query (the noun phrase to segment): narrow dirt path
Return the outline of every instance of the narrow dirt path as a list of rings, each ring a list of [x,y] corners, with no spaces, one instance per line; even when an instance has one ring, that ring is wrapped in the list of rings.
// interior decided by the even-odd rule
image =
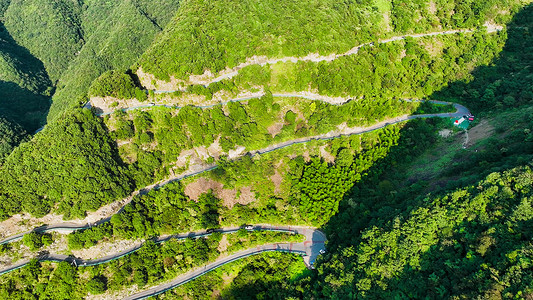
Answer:
[[[228,68],[218,73],[218,76],[214,77],[210,71],[207,72],[202,75],[198,75],[190,76],[188,81],[179,81],[185,86],[193,84],[198,84],[208,86],[213,83],[232,78],[238,74],[240,70],[248,66],[255,65],[263,66],[269,64],[275,64],[279,62],[289,62],[296,63],[300,61],[321,62],[330,62],[339,58],[352,55],[357,54],[361,48],[368,46],[374,46],[374,42],[369,42],[354,47],[346,52],[338,54],[320,55],[317,53],[312,53],[302,57],[293,57],[271,58],[264,56],[254,56],[246,59],[246,61],[233,68]],[[401,40],[408,38],[420,38],[432,36],[449,35],[460,33],[471,33],[479,30],[477,29],[459,29],[455,30],[449,30],[417,34],[410,34],[393,37],[376,42],[382,44],[388,43]],[[154,77],[149,80],[144,80],[146,88],[154,90],[157,93],[171,93],[177,91],[185,91],[186,87],[176,87],[172,90],[158,90],[150,83]],[[488,33],[493,33],[503,30],[502,26],[486,23],[484,26]],[[147,76],[150,74],[141,74],[140,77]]]

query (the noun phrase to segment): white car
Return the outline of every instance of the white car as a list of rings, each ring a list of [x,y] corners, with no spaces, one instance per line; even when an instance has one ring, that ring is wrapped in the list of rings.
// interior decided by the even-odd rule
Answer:
[[[323,249],[320,249],[319,252],[319,254],[324,254],[327,252]]]
[[[247,230],[253,230],[254,229],[253,225],[246,225],[244,228]]]

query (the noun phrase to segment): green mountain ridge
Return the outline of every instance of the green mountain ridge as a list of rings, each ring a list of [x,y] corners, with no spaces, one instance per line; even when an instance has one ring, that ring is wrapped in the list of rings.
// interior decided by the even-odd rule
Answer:
[[[0,220],[25,211],[37,218],[52,213],[63,214],[64,219],[80,218],[106,204],[126,198],[134,191],[194,167],[217,164],[217,169],[141,192],[108,222],[63,237],[34,234],[44,252],[67,240],[65,252],[193,230],[261,223],[320,226],[327,235],[326,252],[318,256],[313,268],[304,270],[303,263],[292,256],[263,255],[235,263],[160,295],[156,299],[391,299],[529,299],[533,294],[532,231],[533,207],[533,72],[533,5],[519,1],[329,1],[179,1],[71,1],[16,0],[0,2],[0,14],[6,30],[0,32],[0,85],[10,88],[0,107],[0,171]],[[158,249],[149,241],[138,253],[102,266],[88,268],[34,261],[22,269],[0,276],[0,299],[82,299],[94,293],[111,299],[125,294],[124,286],[158,284],[165,273],[178,274],[194,260],[163,245]],[[233,67],[256,55],[276,57],[339,53],[359,44],[404,34],[443,31],[460,28],[477,29],[471,33],[401,40],[359,49],[359,53],[330,62],[292,62],[244,67],[237,76],[206,87],[196,84],[174,93],[144,93],[135,72],[141,70],[159,80],[180,79]],[[246,151],[289,140],[326,133],[339,128],[371,125],[402,114],[446,111],[447,107],[407,104],[399,99],[413,97],[464,103],[477,117],[466,134],[444,118],[418,119],[361,135],[304,143],[263,154],[246,155]],[[110,96],[111,105],[147,104],[142,109],[122,110],[98,118],[92,110],[79,108],[92,96]],[[312,91],[325,97],[354,95],[357,99],[338,105],[298,98],[272,97],[272,90],[290,92]],[[202,105],[249,92],[265,92],[262,98],[210,107],[149,107],[151,102]],[[225,244],[217,235],[208,248],[185,241],[184,248],[215,259]],[[0,254],[10,258],[19,251],[30,251],[17,242],[0,246]],[[24,130],[42,121],[49,108],[48,125],[30,140]],[[488,33],[482,28],[486,21],[504,25],[501,32]],[[46,49],[38,46],[57,39],[65,42]]]

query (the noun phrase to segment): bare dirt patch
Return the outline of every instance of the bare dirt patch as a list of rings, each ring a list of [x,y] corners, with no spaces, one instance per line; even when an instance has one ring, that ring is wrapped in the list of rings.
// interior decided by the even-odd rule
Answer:
[[[438,132],[439,136],[444,137],[442,138],[447,138],[451,136],[452,132],[452,130],[447,129],[443,129]]]
[[[384,12],[382,16],[383,16],[383,28],[385,32],[389,32],[392,31],[390,16],[390,12]]]
[[[329,163],[333,164],[335,161],[335,157],[325,149],[327,146],[328,145],[324,145],[319,148],[321,157],[328,163]]]
[[[85,300],[101,300],[118,299],[122,299],[128,296],[128,295],[132,295],[141,291],[141,289],[136,285],[131,285],[133,286],[126,287],[118,291],[113,291],[108,289],[105,293],[97,295],[92,295],[89,293],[85,298]]]
[[[280,188],[283,181],[283,177],[279,169],[280,169],[281,165],[283,161],[281,160],[280,160],[275,167],[274,176],[273,174],[270,178],[272,181],[274,185],[275,189],[274,188],[274,193],[278,194],[281,192],[281,188]]]
[[[205,161],[210,157],[217,159],[224,153],[219,143],[220,137],[216,137],[218,138],[208,147],[202,146],[192,148],[194,149],[183,150],[177,158],[174,164],[174,168],[184,168],[193,166],[194,167],[203,166]]]
[[[201,194],[208,192],[211,188],[216,194],[219,194],[223,187],[223,184],[213,180],[204,178],[203,177],[189,184],[185,187],[184,192],[190,199],[197,201]]]
[[[142,242],[143,241],[137,240],[116,240],[112,241],[100,242],[96,245],[92,247],[85,249],[76,250],[72,250],[72,254],[76,257],[84,259],[95,259],[100,258],[116,253],[130,249]]]
[[[218,251],[222,253],[222,252],[226,251],[228,247],[230,244],[228,240],[227,241],[227,236],[228,235],[224,234],[221,239],[218,246]]]
[[[479,140],[485,139],[493,135],[494,129],[494,127],[490,124],[488,120],[482,120],[479,124],[469,130],[468,131],[469,138],[468,147],[475,145]]]
[[[47,215],[41,218],[35,218],[28,214],[24,213],[25,214],[17,214],[1,222],[0,223],[0,239],[8,237],[21,232],[24,232],[33,228],[48,224],[54,224],[63,222],[62,215],[52,214]],[[70,223],[76,223],[83,224],[83,221],[77,222],[74,220]]]
[[[305,161],[306,162],[307,162],[311,161],[311,157],[309,151],[310,150],[305,150],[307,151],[304,151],[302,155]]]
[[[437,11],[437,9],[436,5],[434,1],[430,1],[428,7],[429,14],[430,13],[434,15]]]
[[[105,97],[90,97],[90,106],[94,108],[98,114],[103,113],[107,113],[105,114],[112,113],[118,109],[123,109],[131,107],[137,107],[150,105],[151,102],[149,100],[142,102],[136,99],[119,99],[107,96]]]
[[[131,144],[133,139],[128,139],[126,140],[117,140],[116,143],[118,147],[128,144]]]
[[[238,202],[236,199],[237,197],[237,190],[233,189],[221,189],[219,193],[217,193],[217,197],[223,200],[223,204],[227,207],[232,208],[234,204]]]
[[[210,155],[211,156],[216,159],[220,159],[218,158],[224,153],[223,150],[220,145],[220,136],[218,136],[215,140],[207,149]]]
[[[284,125],[284,122],[276,122],[267,128],[267,130],[272,137],[276,137],[275,136],[280,133]]]
[[[228,153],[228,158],[230,159],[234,159],[241,156],[244,152],[246,148],[243,146],[237,146],[234,150],[230,150]]]
[[[155,90],[172,90],[181,89],[185,85],[185,81],[176,78],[170,75],[170,81],[166,82],[166,81],[156,79],[154,75],[144,72],[141,67],[136,72],[141,84],[141,85],[148,89]]]
[[[240,190],[240,196],[237,200],[237,203],[244,205],[246,205],[255,201],[256,200],[255,196],[255,192],[252,191],[252,187],[248,186],[246,187],[242,187]],[[232,207],[235,203],[234,203],[230,206]]]
[[[203,146],[198,146],[200,147],[196,147],[195,151],[197,156],[201,159],[203,160],[207,160],[211,155],[210,155],[208,150],[207,148]]]
[[[245,205],[255,201],[255,192],[253,192],[251,187],[243,187],[238,191],[235,189],[225,189],[223,184],[219,182],[215,181],[211,179],[207,179],[202,177],[193,182],[190,183],[185,187],[184,192],[190,199],[197,201],[202,194],[212,190],[216,197],[222,200],[224,205],[229,208],[231,208],[237,203]],[[236,195],[239,194],[239,197]]]

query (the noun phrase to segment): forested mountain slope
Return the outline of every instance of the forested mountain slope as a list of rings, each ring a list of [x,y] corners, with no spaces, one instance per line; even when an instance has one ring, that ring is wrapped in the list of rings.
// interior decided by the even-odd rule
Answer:
[[[301,273],[302,266],[293,258],[273,257],[255,260],[230,274],[219,273],[213,285],[196,290],[187,285],[168,298],[205,298],[217,293],[230,299],[271,298],[343,299],[358,298],[527,298],[532,292],[531,238],[533,157],[532,8],[517,0],[485,1],[269,1],[136,1],[0,0],[3,25],[0,74],[15,96],[0,112],[20,117],[20,127],[9,119],[0,119],[0,160],[6,157],[0,168],[0,221],[26,211],[36,218],[53,212],[66,218],[84,218],[87,213],[116,200],[132,200],[108,222],[51,242],[53,247],[68,240],[77,248],[200,229],[262,222],[322,226],[328,236],[327,251],[315,262],[316,270]],[[150,243],[137,254],[95,269],[32,262],[28,267],[0,278],[0,295],[15,299],[33,295],[51,299],[85,297],[88,293],[123,292],[125,282],[140,287],[160,280],[165,272],[181,271],[184,261],[194,261],[175,251],[153,252],[154,244]],[[466,104],[489,129],[470,146],[448,120],[432,119],[390,125],[371,133],[325,140],[332,131],[389,122],[400,115],[449,109],[415,104],[402,98],[433,98]],[[356,54],[329,61],[284,62],[243,67],[237,76],[207,86],[190,83],[201,74],[204,78],[247,61],[261,62],[261,56],[274,57],[342,53],[358,45],[408,33],[444,32],[460,28],[472,29],[467,32],[395,40],[361,47]],[[101,116],[80,107],[91,96],[100,97],[116,108],[120,101],[190,101],[197,106],[142,107]],[[243,91],[265,93],[262,97],[212,106],[204,106],[217,93],[230,99]],[[259,154],[253,150],[318,135],[325,138]],[[49,124],[39,133],[7,155],[20,141],[27,141],[25,129],[33,129],[49,108]],[[315,92],[322,100],[273,96],[271,91]],[[140,90],[167,80],[180,90],[169,93]],[[178,182],[171,182],[196,164],[210,171]],[[438,130],[447,130],[461,139],[458,147],[438,136]],[[218,239],[202,255],[217,257]],[[443,159],[420,163],[420,156],[432,154]],[[502,24],[502,30],[487,32],[485,24]],[[12,248],[0,246],[3,259]],[[141,194],[129,197],[134,190],[147,187]],[[48,41],[61,41],[47,48]]]
[[[458,9],[456,19],[461,13],[467,20],[460,22],[441,16],[438,23],[431,25],[427,18],[419,27],[398,25],[408,22],[398,3],[389,8],[378,3],[340,4],[329,1],[322,1],[306,6],[294,1],[282,5],[276,2],[255,3],[244,1],[230,10],[231,5],[216,1],[211,8],[208,3],[191,0],[181,4],[177,14],[140,60],[140,66],[166,59],[165,66],[188,66],[179,60],[185,56],[200,67],[193,70],[188,67],[183,74],[200,73],[210,66],[202,65],[201,60],[219,65],[216,70],[234,65],[242,59],[256,55],[304,55],[313,51],[328,53],[349,49],[360,42],[386,36],[394,31],[410,32],[479,26],[490,20],[499,20],[504,17],[492,13],[489,8],[500,7],[503,3],[487,3],[478,8],[480,14],[471,14],[467,8]],[[297,92],[302,86],[311,86],[323,94],[352,95],[362,98],[359,110],[379,106],[381,111],[359,117],[359,122],[348,122],[348,126],[365,125],[383,119],[385,115],[392,117],[389,103],[399,103],[392,98],[401,97],[423,96],[449,81],[462,78],[472,67],[485,64],[499,51],[504,34],[478,32],[464,38],[460,35],[419,41],[407,40],[361,51],[360,55],[329,63],[306,63],[285,66],[280,70],[250,68],[244,73],[243,84],[251,86],[262,85],[266,91],[270,85]],[[95,1],[74,4],[70,2],[52,9],[36,0],[25,3],[13,1],[4,12],[6,20],[18,10],[23,18],[35,18],[35,14],[22,12],[43,5],[41,15],[76,26],[83,37],[79,53],[65,64],[50,60],[34,49],[35,55],[40,55],[47,72],[57,73],[58,79],[50,116],[56,115],[68,107],[78,105],[86,101],[87,90],[93,79],[108,69],[115,69],[114,74],[124,74],[124,69],[131,65],[173,15],[172,10],[177,4],[171,1],[149,2],[125,1],[112,5],[107,2]],[[257,112],[243,113],[240,105],[228,105],[231,111],[230,118],[217,112],[218,118],[234,119],[222,132],[208,122],[196,117],[196,110],[183,109],[177,119],[192,120],[186,128],[170,130],[158,122],[156,115],[133,116],[134,122],[107,123],[114,136],[130,140],[121,142],[122,158],[129,163],[130,176],[140,188],[165,177],[182,150],[195,146],[209,147],[221,133],[220,143],[224,152],[233,151],[240,146],[247,147],[270,141],[267,127],[273,124],[274,120],[265,121],[262,129],[257,124],[262,118],[248,118]],[[319,124],[320,133],[334,129],[341,121],[331,121],[315,103],[311,114],[302,114],[300,125],[295,123],[276,139],[310,135],[317,131],[308,129]],[[14,37],[31,50],[56,34],[57,26],[22,26],[13,31],[20,37]],[[51,201],[45,207],[64,200],[66,190],[59,190],[55,197],[49,197],[44,189],[36,194]],[[215,25],[201,23],[207,18],[201,14],[204,10],[216,15],[221,20]],[[210,48],[211,42],[221,47],[218,51],[225,55],[213,57],[201,52]],[[10,196],[27,200],[27,195],[20,188],[8,187]],[[428,3],[413,4],[414,14],[421,15],[430,8]],[[87,208],[97,208],[92,205],[72,206],[76,213],[69,216],[82,216]],[[381,33],[379,29],[384,26],[384,14],[390,14],[393,26]],[[5,216],[30,209],[28,205],[8,208]],[[426,44],[433,42],[443,45],[441,51],[430,53]],[[8,162],[5,170],[17,169],[21,156]],[[259,39],[260,33],[269,34],[278,38],[280,43]],[[69,174],[65,163],[58,163],[58,174]],[[53,134],[44,129],[42,140],[54,140]],[[293,16],[294,22],[278,17],[280,11]],[[47,16],[47,12],[58,15],[59,11],[72,17],[64,18]],[[353,87],[348,90],[342,78],[355,78],[349,85]],[[223,40],[209,42],[208,36],[225,36]],[[24,180],[3,172],[11,180],[19,181],[19,187]],[[74,43],[73,35],[65,35],[65,43]],[[191,144],[186,137],[191,129],[195,141]],[[163,114],[164,124],[169,123],[170,112]],[[262,72],[273,74],[268,80],[263,80]],[[32,191],[41,184],[29,181]],[[169,68],[165,73],[168,77],[176,75]],[[420,86],[428,80],[432,80],[422,91]],[[112,199],[93,201],[102,205]],[[255,105],[251,110],[260,110],[266,108]],[[200,23],[186,27],[193,19]],[[251,47],[242,41],[247,40],[254,41]],[[32,164],[25,171],[29,172],[37,166]],[[405,109],[397,108],[396,113],[403,113]],[[107,153],[111,157],[118,157],[117,153]],[[304,15],[317,16],[308,20]],[[335,16],[335,22],[330,22],[330,16]],[[105,147],[104,152],[116,150]],[[38,151],[32,147],[24,151]],[[278,114],[289,114],[288,109]],[[453,9],[442,6],[441,10]],[[119,134],[116,127],[125,133]]]
[[[69,107],[78,105],[92,81],[104,71],[115,68],[128,68],[151,42],[153,38],[173,15],[179,6],[179,0],[142,1],[138,0],[126,0],[115,2],[98,1],[2,0],[0,4],[1,10],[1,20],[8,34],[19,49],[17,54],[36,57],[31,59],[24,59],[26,65],[36,68],[44,68],[45,72],[33,75],[28,80],[35,80],[46,87],[55,86],[59,94],[53,98],[51,117],[55,117]],[[41,119],[46,117],[49,101],[44,110],[39,111]],[[15,94],[17,101],[23,102],[28,96]],[[24,68],[15,67],[12,73],[24,72]],[[12,109],[18,105],[8,106]],[[49,89],[47,95],[52,95]]]
[[[0,117],[6,118],[15,126],[11,132],[18,132],[18,124],[31,134],[44,124],[47,118],[53,119],[63,113],[66,109],[78,106],[86,101],[84,97],[91,82],[103,72],[113,68],[123,69],[131,65],[151,42],[155,36],[174,14],[179,6],[179,0],[144,1],[136,0],[127,0],[115,2],[103,1],[1,0],[0,8]],[[17,146],[13,142],[20,139],[11,139],[5,143]]]
[[[341,203],[340,213],[327,225],[332,253],[325,257],[316,277],[311,280],[315,284],[315,296],[330,298],[391,298],[398,297],[421,298],[489,298],[493,299],[526,298],[532,293],[531,236],[533,212],[531,205],[533,149],[533,133],[531,56],[533,21],[533,8],[529,6],[515,15],[509,26],[508,40],[501,54],[490,66],[479,68],[473,72],[474,80],[457,82],[434,95],[444,99],[457,98],[478,109],[479,116],[490,120],[494,137],[488,137],[473,148],[457,152],[446,165],[434,166],[440,169],[435,177],[426,178],[421,181],[413,181],[410,170],[417,161],[414,149],[403,158],[391,155],[369,172],[369,176],[354,187]],[[429,150],[447,152],[440,147]]]
[[[58,204],[59,210],[69,215],[82,216],[88,208],[94,210],[112,200],[126,196],[131,189],[131,184],[124,167],[114,154],[116,152],[114,143],[110,140],[101,121],[87,110],[73,112],[66,117],[48,126],[46,132],[41,133],[29,142],[21,145],[8,157],[2,169],[2,198],[0,212],[0,218],[24,210],[37,216],[41,216],[49,212],[52,206]]]
[[[485,128],[486,133],[466,149],[461,148],[462,137],[456,151],[449,141],[440,141],[429,128],[417,127],[419,137],[413,139],[407,130],[403,132],[397,146],[393,147],[385,158],[377,162],[341,201],[338,214],[326,224],[329,251],[317,265],[317,272],[294,283],[276,281],[265,283],[280,270],[273,266],[251,263],[246,270],[240,271],[230,286],[219,284],[216,289],[223,288],[222,295],[239,299],[252,298],[259,294],[266,298],[351,299],[429,298],[434,299],[525,299],[531,298],[533,277],[531,234],[533,173],[531,169],[533,161],[532,53],[533,7],[527,6],[514,16],[508,27],[508,36],[503,50],[491,64],[474,69],[470,78],[452,83],[431,96],[446,100],[458,100],[475,109],[476,116],[483,121],[477,128]],[[212,289],[196,281],[166,294],[172,299],[190,295],[201,298]],[[429,161],[419,159],[422,155],[436,157]],[[432,175],[420,174],[421,170]]]
[[[61,74],[76,55],[83,45],[83,33],[81,30],[81,21],[79,18],[81,7],[74,1],[65,0],[53,1],[31,0],[15,0],[10,2],[9,7],[5,10],[3,18],[5,27],[16,40],[20,46],[27,48],[31,53],[42,61],[51,80],[54,82],[60,78]]]
[[[166,24],[178,8],[180,0],[135,1],[125,0],[118,3],[112,2],[92,1],[86,3],[87,9],[83,17],[83,30],[88,33],[84,36],[85,43],[77,56],[64,72],[58,84],[58,89],[53,98],[49,119],[51,120],[70,107],[76,106],[86,102],[85,96],[92,81],[105,71],[113,69],[125,70],[132,65],[150,44],[156,35]]]
[[[39,127],[47,112],[50,105],[50,96],[53,91],[52,84],[44,67],[41,61],[35,57],[27,50],[16,43],[4,26],[0,23],[0,116],[15,121],[31,132],[35,130]]]
[[[437,3],[426,1],[372,1],[368,0],[340,2],[327,0],[316,1],[304,4],[300,1],[239,1],[238,4],[232,1],[207,1],[187,0],[182,3],[182,7],[162,35],[148,50],[142,57],[139,64],[143,72],[154,75],[159,79],[169,80],[171,76],[180,79],[184,79],[193,74],[199,75],[209,71],[214,74],[226,68],[232,68],[243,62],[248,58],[261,57],[305,56],[311,53],[327,54],[344,52],[357,45],[396,33],[428,32],[456,28],[471,28],[480,26],[487,21],[504,21],[508,16],[509,10],[513,10],[520,6],[520,1],[481,1],[469,4],[441,1]]]

